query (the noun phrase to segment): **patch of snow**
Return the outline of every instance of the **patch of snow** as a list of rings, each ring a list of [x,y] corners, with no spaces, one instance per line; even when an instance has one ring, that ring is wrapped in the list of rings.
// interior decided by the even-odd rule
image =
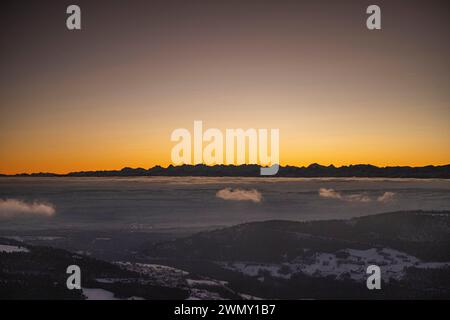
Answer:
[[[26,248],[12,245],[1,245],[0,243],[0,252],[9,253],[24,252],[28,252],[30,251]]]
[[[184,277],[190,273],[183,270],[167,266],[154,264],[137,263],[125,262],[116,262],[114,263],[124,269],[142,274],[147,276],[149,280],[146,280],[155,283],[153,284],[169,287],[178,287],[184,283],[185,284]]]
[[[164,265],[152,264],[137,263],[125,262],[118,261],[114,263],[116,264],[128,270],[129,270],[141,273],[152,274],[156,272],[166,272],[179,273],[183,275],[188,275],[189,273],[183,270]]]
[[[258,297],[246,294],[242,294],[242,292],[240,295],[242,299],[247,300],[263,300],[263,299]]]
[[[259,264],[243,262],[236,262],[231,265],[231,267],[224,265],[223,266],[228,269],[235,270],[250,276],[260,276],[261,274],[268,273],[274,277],[286,279],[292,278],[290,272],[286,273],[285,272],[281,272],[281,268],[286,267],[290,268],[291,264]],[[261,281],[263,281],[264,277],[261,277]]]
[[[189,300],[223,300],[225,299],[221,297],[219,293],[211,292],[207,290],[203,289],[191,289],[190,292],[190,296],[186,299]]]
[[[214,286],[218,285],[213,281],[209,280],[202,280],[186,279],[187,282],[189,286],[203,285],[210,286]]]
[[[37,237],[31,237],[29,240],[47,241],[52,241],[57,240],[64,239],[63,237],[55,236],[35,236]]]
[[[450,267],[450,262],[422,262],[418,258],[390,248],[372,248],[365,250],[347,249],[338,251],[335,253],[316,253],[308,258],[299,257],[288,263],[278,264],[246,262],[218,263],[223,267],[253,277],[257,277],[258,281],[263,281],[265,273],[275,278],[289,279],[295,274],[300,273],[315,277],[324,277],[331,276],[338,280],[351,279],[358,282],[363,281],[367,278],[366,270],[368,266],[373,264],[380,266],[384,281],[388,282],[392,279],[400,280],[405,276],[407,268],[411,267],[425,269]]]
[[[21,242],[24,242],[24,238],[20,236],[4,236],[4,238],[10,239]]]
[[[105,278],[98,278],[94,280],[98,281],[96,282],[103,283],[107,283],[109,284],[117,282],[117,279]]]
[[[35,236],[25,235],[23,236],[5,236],[5,238],[11,239],[22,242],[37,241],[51,241],[65,239],[64,237],[58,236]]]
[[[88,301],[89,300],[118,300],[120,299],[115,298],[113,293],[109,291],[103,289],[97,288],[82,288],[83,295],[85,295]]]
[[[213,280],[200,280],[186,279],[187,282],[189,286],[193,287],[196,286],[222,286],[226,284],[228,282],[221,281],[221,282]]]
[[[132,296],[126,299],[120,299],[115,297],[113,292],[98,288],[82,288],[82,294],[86,296],[87,300],[145,300],[144,298],[135,296]]]

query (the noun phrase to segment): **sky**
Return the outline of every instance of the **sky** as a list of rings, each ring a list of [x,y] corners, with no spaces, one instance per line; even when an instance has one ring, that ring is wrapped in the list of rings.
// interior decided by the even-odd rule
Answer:
[[[1,3],[0,19],[0,173],[43,172],[65,173],[70,171],[119,169],[126,166],[146,168],[171,164],[171,132],[179,127],[193,130],[194,120],[202,120],[204,128],[263,128],[280,130],[280,161],[282,165],[308,165],[312,163],[342,165],[368,163],[380,166],[405,165],[415,166],[449,164],[450,160],[450,41],[450,11],[445,1],[274,1],[135,1],[8,1]],[[82,30],[70,31],[66,28],[66,6],[77,3],[81,9]],[[375,3],[381,7],[382,30],[369,31],[366,27],[366,7]]]

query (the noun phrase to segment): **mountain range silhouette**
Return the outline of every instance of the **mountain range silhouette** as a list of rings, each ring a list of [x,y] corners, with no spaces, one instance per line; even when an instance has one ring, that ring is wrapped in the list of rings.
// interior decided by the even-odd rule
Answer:
[[[325,166],[315,163],[306,167],[288,166],[280,166],[278,173],[271,177],[364,177],[373,178],[377,177],[384,178],[437,178],[450,179],[450,165],[435,166],[431,165],[422,167],[396,166],[379,167],[367,164],[361,164],[337,167],[333,165]],[[120,170],[110,170],[88,171],[71,172],[66,174],[44,173],[35,173],[29,174],[25,173],[13,175],[0,175],[1,176],[20,176],[55,177],[59,176],[66,177],[111,177],[122,176],[126,177],[135,176],[195,176],[218,177],[260,177],[260,166],[256,165],[218,165],[210,166],[199,164],[197,165],[186,165],[176,166],[170,165],[165,168],[158,165],[148,169],[142,168],[134,168],[126,167]]]

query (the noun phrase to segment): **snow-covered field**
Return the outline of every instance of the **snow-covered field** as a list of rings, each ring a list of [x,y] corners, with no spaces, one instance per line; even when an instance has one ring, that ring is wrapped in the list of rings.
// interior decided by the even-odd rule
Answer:
[[[188,272],[175,268],[174,268],[168,266],[153,264],[137,263],[125,262],[114,262],[122,268],[145,275],[150,277],[152,283],[159,285],[171,287],[177,287],[183,285],[184,281],[184,277],[188,275]]]
[[[205,289],[198,289],[194,288],[190,290],[190,296],[186,299],[189,300],[224,300],[219,293],[209,291]]]
[[[149,275],[154,275],[160,273],[166,274],[170,273],[180,275],[186,275],[189,273],[188,272],[175,268],[168,266],[161,265],[155,264],[135,263],[127,262],[116,262],[114,263],[118,265],[125,269],[132,271]]]
[[[4,238],[6,238],[14,240],[21,242],[38,241],[52,241],[64,239],[66,238],[59,236],[32,236],[26,235],[28,236],[4,236]]]
[[[28,252],[30,251],[26,248],[12,245],[6,245],[0,244],[0,252],[8,253],[23,252]]]
[[[85,295],[88,301],[89,300],[122,300],[115,297],[113,292],[98,288],[82,288],[83,295]],[[144,300],[143,298],[139,297],[134,297],[134,296],[127,299],[125,300]]]
[[[450,268],[450,262],[422,262],[418,258],[396,250],[388,248],[373,248],[365,250],[346,249],[333,253],[316,253],[307,258],[297,258],[290,262],[278,264],[268,264],[247,262],[219,263],[224,268],[242,273],[249,276],[258,277],[262,282],[264,278],[264,273],[276,278],[290,279],[293,274],[301,273],[315,277],[323,277],[332,276],[337,280],[351,279],[357,281],[364,281],[367,277],[366,270],[369,265],[376,265],[380,267],[383,274],[383,278],[387,283],[391,279],[401,280],[405,275],[406,269],[411,267],[424,269],[429,268]]]
[[[103,289],[95,288],[84,288],[82,289],[83,295],[85,295],[88,301],[89,300],[117,300],[119,299],[115,298],[113,293],[109,291]]]
[[[226,281],[208,280],[202,280],[190,279],[186,279],[187,282],[189,286],[211,286],[226,285],[227,283]]]
[[[189,289],[189,300],[220,300],[227,299],[222,293],[227,293],[231,296],[240,296],[244,299],[257,299],[256,297],[243,295],[233,291],[227,286],[229,282],[204,277],[192,276],[189,272],[179,269],[173,267],[155,264],[136,263],[126,262],[114,262],[118,265],[125,269],[150,276],[150,280],[140,280],[143,281],[147,281],[152,284],[155,284],[166,287],[175,287]],[[95,280],[101,283],[111,283],[119,281],[124,281],[124,279],[110,279],[102,278]]]

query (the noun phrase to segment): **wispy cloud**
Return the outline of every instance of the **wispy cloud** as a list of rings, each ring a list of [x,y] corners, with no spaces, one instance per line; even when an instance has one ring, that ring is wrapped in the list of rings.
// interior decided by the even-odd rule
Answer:
[[[395,193],[391,192],[385,192],[383,195],[378,197],[377,200],[377,201],[381,202],[385,202],[392,201],[395,195]]]
[[[359,193],[353,194],[344,194],[333,189],[321,188],[319,190],[319,194],[321,197],[328,198],[336,199],[349,202],[362,202],[364,203],[373,201],[374,200],[364,193],[357,194]],[[395,194],[392,192],[386,192],[377,198],[376,197],[376,201],[381,202],[387,202],[392,200]]]
[[[30,215],[41,216],[51,216],[55,214],[55,209],[53,205],[48,203],[38,202],[27,203],[23,201],[15,199],[0,199],[0,217],[10,217]]]
[[[321,188],[319,190],[319,194],[321,197],[328,198],[338,199],[342,199],[342,195],[338,192],[333,189]]]
[[[252,201],[256,203],[258,203],[262,200],[262,196],[260,192],[259,192],[255,189],[246,190],[242,189],[237,189],[225,188],[220,190],[216,193],[216,197],[226,200],[241,201]]]

